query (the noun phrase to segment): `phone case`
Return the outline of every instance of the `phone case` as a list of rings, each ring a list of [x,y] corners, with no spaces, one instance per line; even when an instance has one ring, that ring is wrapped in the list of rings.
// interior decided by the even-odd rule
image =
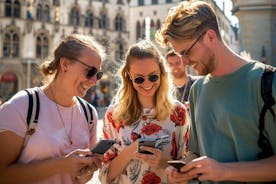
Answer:
[[[153,153],[146,151],[140,149],[141,146],[146,146],[155,148],[155,146],[156,140],[152,138],[140,138],[138,142],[138,151],[139,153],[148,154],[153,154]]]
[[[178,172],[180,172],[180,170],[185,164],[186,166],[186,162],[185,162],[181,160],[171,160],[167,161],[167,163],[177,169]]]
[[[116,141],[112,140],[100,140],[96,145],[91,151],[91,152],[100,154],[104,154]]]

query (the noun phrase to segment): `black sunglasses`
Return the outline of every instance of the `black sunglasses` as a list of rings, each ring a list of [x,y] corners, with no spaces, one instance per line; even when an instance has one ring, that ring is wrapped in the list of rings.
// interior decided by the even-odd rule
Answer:
[[[93,67],[95,66],[90,66],[82,61],[76,58],[74,58],[75,62],[76,60],[77,62],[82,64],[89,68],[89,70],[87,72],[86,77],[87,79],[91,79],[92,77],[96,75],[97,80],[100,80],[102,78],[103,74],[104,73],[100,71],[98,72],[97,68]]]
[[[153,83],[154,82],[156,82],[159,78],[159,76],[154,74],[155,75],[149,75],[148,80]],[[135,83],[138,84],[142,84],[145,80],[145,78],[143,77],[136,77],[134,80]]]

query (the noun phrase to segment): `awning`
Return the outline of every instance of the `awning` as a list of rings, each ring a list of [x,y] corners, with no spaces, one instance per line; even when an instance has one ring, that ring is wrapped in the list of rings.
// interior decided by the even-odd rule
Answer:
[[[17,78],[15,74],[11,72],[7,72],[3,74],[2,75],[0,81],[1,82],[13,82],[17,81]]]

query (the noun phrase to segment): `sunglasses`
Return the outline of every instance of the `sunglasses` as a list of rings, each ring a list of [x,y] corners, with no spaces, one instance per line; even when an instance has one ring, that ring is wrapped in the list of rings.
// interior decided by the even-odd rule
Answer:
[[[153,83],[154,82],[158,81],[159,77],[158,75],[149,75],[148,80]],[[135,83],[138,84],[142,84],[145,80],[145,78],[143,77],[136,77],[134,80]]]
[[[76,60],[77,62],[82,64],[89,68],[89,70],[87,72],[86,77],[87,79],[91,79],[92,77],[96,75],[97,80],[100,80],[102,78],[103,74],[104,73],[100,71],[98,72],[97,68],[93,66],[90,66],[82,61],[76,58],[74,58],[75,62]]]

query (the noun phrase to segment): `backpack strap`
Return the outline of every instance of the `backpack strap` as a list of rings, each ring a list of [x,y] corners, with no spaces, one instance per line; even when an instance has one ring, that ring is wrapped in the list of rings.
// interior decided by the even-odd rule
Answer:
[[[34,132],[35,134],[35,129],[37,125],[39,113],[40,107],[40,103],[38,93],[36,88],[34,89],[25,89],[28,95],[29,103],[28,109],[26,123],[27,121],[27,128],[28,128],[25,135],[24,140],[23,146],[22,150],[25,147],[30,137]]]
[[[262,76],[261,83],[261,94],[264,104],[264,106],[262,107],[259,119],[259,133],[258,144],[262,151],[258,154],[258,158],[266,158],[273,155],[273,150],[271,145],[267,137],[265,136],[263,131],[265,126],[265,114],[268,109],[271,113],[275,121],[275,114],[272,108],[272,107],[275,103],[275,100],[272,95],[272,84],[275,71],[275,68],[271,66],[267,65],[265,65],[265,69]]]
[[[81,105],[81,107],[82,107],[85,114],[86,119],[89,127],[90,132],[91,131],[93,127],[93,109],[92,105],[83,99],[79,97],[77,97],[77,99]]]

